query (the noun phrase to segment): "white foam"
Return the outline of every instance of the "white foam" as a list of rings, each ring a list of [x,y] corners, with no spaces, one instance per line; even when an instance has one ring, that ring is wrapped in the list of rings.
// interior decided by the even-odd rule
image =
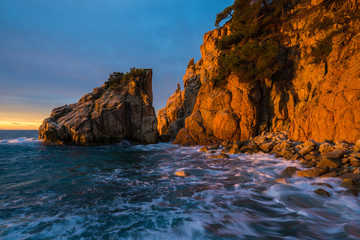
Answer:
[[[33,138],[19,137],[21,138],[11,139],[6,139],[0,140],[0,143],[11,144],[28,143],[32,143],[41,142],[41,140],[36,140],[38,139]]]

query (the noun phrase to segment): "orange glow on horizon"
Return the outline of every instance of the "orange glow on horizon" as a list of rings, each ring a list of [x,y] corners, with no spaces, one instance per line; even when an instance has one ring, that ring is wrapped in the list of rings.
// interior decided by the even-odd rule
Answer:
[[[41,125],[42,120],[38,121],[0,121],[0,130],[38,130],[40,125]]]

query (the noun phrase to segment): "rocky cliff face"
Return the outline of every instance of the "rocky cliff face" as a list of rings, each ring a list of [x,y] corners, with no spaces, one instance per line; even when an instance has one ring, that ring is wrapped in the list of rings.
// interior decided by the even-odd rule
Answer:
[[[197,63],[194,63],[194,59],[191,59],[189,63],[185,74],[183,77],[184,90],[181,91],[179,83],[177,89],[173,95],[169,99],[166,106],[158,112],[158,129],[160,136],[166,139],[175,138],[180,129],[185,127],[185,119],[190,116],[193,112],[200,88],[204,82],[205,83],[216,76],[219,67],[217,59],[218,59],[220,52],[217,48],[216,45],[217,40],[222,37],[227,35],[229,26],[228,24],[223,27],[212,31],[205,34],[203,38],[204,44],[200,46],[202,57]]]
[[[173,138],[177,135],[178,131],[185,126],[185,118],[191,115],[196,101],[197,95],[201,86],[201,81],[200,74],[197,73],[193,58],[189,63],[186,73],[183,78],[184,84],[184,89],[185,90],[181,91],[179,83],[177,89],[173,95],[168,99],[166,107],[158,111],[158,131],[161,137],[165,140]]]
[[[152,105],[153,100],[152,93],[152,69],[132,69],[129,73],[125,74],[121,73],[115,73],[111,74],[109,80],[102,86],[85,95],[76,103],[60,107],[53,110],[49,118],[45,119],[39,129],[39,138],[48,143],[52,143],[74,145],[94,145],[111,144],[119,142],[124,139],[138,143],[156,143],[157,139],[157,121],[154,109]]]
[[[282,59],[283,65],[288,66],[288,73],[283,73],[283,80],[265,79],[261,81],[244,81],[240,75],[230,74],[224,83],[219,85],[215,80],[221,66],[219,59],[221,52],[217,47],[216,41],[230,34],[228,23],[221,28],[211,31],[204,36],[204,43],[201,47],[202,60],[195,64],[194,71],[200,80],[201,84],[192,113],[188,116],[184,115],[185,119],[185,127],[180,130],[174,143],[183,144],[210,144],[224,140],[244,140],[264,132],[272,132],[287,131],[289,136],[294,140],[304,141],[311,138],[321,143],[325,140],[355,142],[360,138],[360,64],[360,18],[357,0],[345,0],[329,3],[325,1],[307,1],[303,4],[299,4],[291,11],[290,18],[281,25],[278,30],[281,34],[280,41],[287,53],[286,58]],[[181,104],[173,104],[170,108],[177,109]],[[172,116],[171,122],[176,122],[179,118]],[[169,109],[170,99],[165,109]],[[316,51],[320,51],[320,60]],[[323,54],[324,49],[329,52]]]

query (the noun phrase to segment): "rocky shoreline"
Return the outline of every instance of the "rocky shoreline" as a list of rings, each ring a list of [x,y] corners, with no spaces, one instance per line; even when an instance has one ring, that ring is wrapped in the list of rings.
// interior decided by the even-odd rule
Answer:
[[[307,169],[301,170],[294,167],[289,167],[283,170],[278,179],[274,181],[286,184],[289,178],[294,176],[310,178],[318,177],[323,178],[338,178],[342,180],[341,186],[347,188],[346,194],[358,196],[360,189],[360,140],[353,144],[345,142],[335,142],[327,141],[320,143],[310,140],[303,142],[299,142],[290,140],[285,132],[277,134],[271,133],[266,133],[244,141],[224,141],[220,144],[209,146],[203,146],[200,151],[206,153],[210,153],[207,158],[229,158],[229,155],[243,153],[248,154],[252,154],[261,152],[265,153],[272,154],[277,158],[283,158],[289,161],[297,161]],[[330,196],[326,190],[320,188],[315,191],[319,195]],[[221,154],[216,154],[219,149]]]

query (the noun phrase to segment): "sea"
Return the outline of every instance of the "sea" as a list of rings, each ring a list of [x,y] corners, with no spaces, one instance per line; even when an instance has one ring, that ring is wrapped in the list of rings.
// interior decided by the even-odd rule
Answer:
[[[147,145],[130,145],[127,141],[115,145],[91,147],[59,146],[39,142],[37,131],[0,131],[0,239],[172,239],[262,239],[266,240],[279,239],[293,240],[298,239],[360,239],[360,198],[344,194],[345,189],[340,186],[340,180],[327,178],[308,179],[296,177],[291,178],[288,184],[275,182],[282,170],[289,166],[303,168],[298,163],[275,158],[273,155],[260,153],[251,155],[245,154],[232,155],[227,159],[208,159],[206,154],[199,151],[200,147],[183,147],[166,143]],[[313,191],[321,187],[330,193],[330,197],[318,195]],[[187,171],[189,177],[179,177],[174,174],[178,171]]]

